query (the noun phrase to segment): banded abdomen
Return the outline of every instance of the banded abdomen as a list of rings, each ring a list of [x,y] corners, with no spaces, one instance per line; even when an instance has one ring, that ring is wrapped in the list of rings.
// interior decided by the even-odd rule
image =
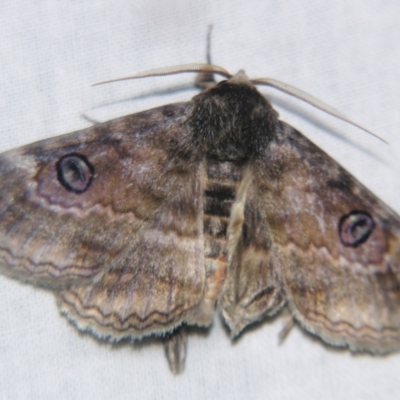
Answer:
[[[227,229],[229,224],[232,206],[235,200],[237,189],[242,179],[242,168],[232,162],[227,161],[221,162],[208,160],[206,167],[207,178],[204,193],[204,243],[206,275],[206,289],[205,298],[215,301],[218,297],[220,289],[225,277],[227,258]]]

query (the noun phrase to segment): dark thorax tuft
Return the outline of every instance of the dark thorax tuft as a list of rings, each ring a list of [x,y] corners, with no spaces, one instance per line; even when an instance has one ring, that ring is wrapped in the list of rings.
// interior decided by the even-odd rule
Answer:
[[[194,108],[189,120],[194,133],[196,143],[208,157],[222,161],[227,160],[239,162],[243,162],[255,155],[267,147],[274,134],[278,120],[278,114],[267,101],[249,81],[237,83],[232,82],[235,77],[228,81],[223,81],[213,88],[201,93],[193,98]]]

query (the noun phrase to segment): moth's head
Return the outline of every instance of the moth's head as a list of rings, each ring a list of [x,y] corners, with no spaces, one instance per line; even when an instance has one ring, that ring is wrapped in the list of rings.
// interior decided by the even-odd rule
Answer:
[[[246,85],[251,87],[255,87],[247,76],[244,70],[239,70],[237,73],[230,78],[229,77],[229,81],[231,84]]]

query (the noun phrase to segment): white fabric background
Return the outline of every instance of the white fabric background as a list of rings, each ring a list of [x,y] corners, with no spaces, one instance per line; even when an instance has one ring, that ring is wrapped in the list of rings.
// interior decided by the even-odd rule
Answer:
[[[207,25],[213,22],[212,61],[234,72],[243,67],[251,77],[271,76],[297,86],[326,101],[387,140],[387,145],[298,101],[268,89],[263,89],[286,121],[297,128],[331,154],[374,192],[400,214],[400,173],[399,97],[400,89],[400,1],[363,0],[309,1],[216,0],[188,1],[168,0],[138,1],[116,0],[76,1],[48,0],[16,0],[0,5],[0,151],[89,126],[82,114],[99,121],[159,105],[188,99],[197,92],[191,86],[194,76],[189,74],[113,84],[92,88],[91,83],[157,67],[204,61]],[[177,377],[171,376],[160,344],[148,343],[140,347],[129,344],[111,345],[96,341],[90,335],[80,334],[58,313],[52,294],[0,276],[0,399],[181,399],[263,399],[391,399],[398,398],[398,372],[400,368],[400,354],[387,357],[355,356],[344,350],[332,350],[295,327],[283,345],[277,345],[282,322],[279,318],[248,331],[233,345],[218,316],[209,334],[191,337],[185,374]]]

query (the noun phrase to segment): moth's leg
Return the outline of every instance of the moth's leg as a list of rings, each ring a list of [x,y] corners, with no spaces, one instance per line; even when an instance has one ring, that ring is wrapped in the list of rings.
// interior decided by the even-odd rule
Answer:
[[[211,88],[215,86],[216,86],[216,81],[213,73],[211,73],[203,72],[198,74],[195,79],[195,85],[201,89],[204,90]],[[212,25],[209,25],[207,35],[207,42],[206,59],[208,64],[211,64],[211,39]]]
[[[284,325],[282,329],[279,334],[279,343],[281,344],[283,343],[290,332],[295,325],[296,324],[295,321],[294,316],[290,314],[291,315],[285,315],[284,318]]]
[[[188,335],[186,326],[180,326],[170,333],[164,338],[164,344],[165,352],[169,365],[171,372],[176,375],[181,373],[184,371],[186,356]]]
[[[81,114],[80,117],[86,121],[92,124],[93,125],[97,125],[101,123],[102,122],[93,119],[85,114]]]
[[[203,91],[213,87],[216,86],[216,82],[213,74],[211,73],[206,72],[202,72],[197,75],[196,76],[195,81],[195,85],[199,88],[203,90]]]

